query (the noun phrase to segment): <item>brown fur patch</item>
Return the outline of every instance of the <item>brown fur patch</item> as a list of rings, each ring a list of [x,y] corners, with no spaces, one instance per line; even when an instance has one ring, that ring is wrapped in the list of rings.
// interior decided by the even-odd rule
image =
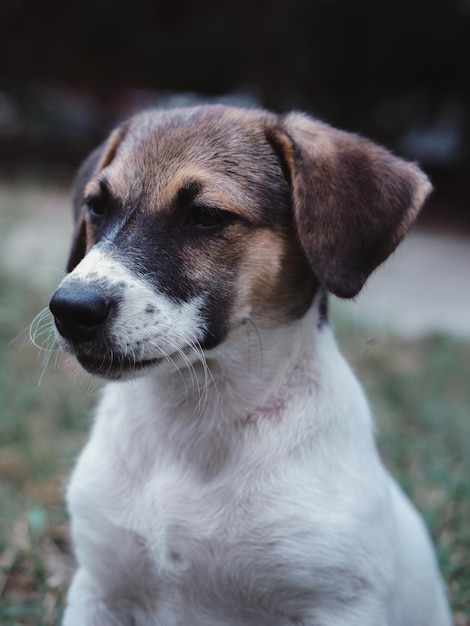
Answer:
[[[281,322],[299,317],[308,309],[316,289],[317,284],[301,249],[294,237],[288,233],[282,234],[263,229],[256,231],[249,236],[237,283],[237,309],[241,311],[249,307],[252,311],[253,316],[262,319],[265,325],[275,325]]]
[[[278,124],[271,127],[268,133],[287,165],[292,183],[294,211],[299,237],[312,267],[322,284],[335,294],[344,297],[351,297],[357,294],[372,271],[389,256],[409,229],[431,188],[428,180],[416,166],[398,159],[382,148],[355,135],[337,130],[299,114],[290,114]]]
[[[75,227],[71,250],[67,265],[67,271],[71,272],[92,246],[95,242],[88,214],[84,202],[87,195],[99,192],[99,183],[96,177],[101,170],[111,164],[116,154],[118,148],[127,131],[127,124],[115,129],[107,141],[93,151],[81,166],[74,181],[73,196]]]
[[[118,149],[124,138],[130,126],[130,121],[121,125],[114,130],[107,141],[100,160],[97,165],[97,171],[103,170],[106,167],[111,164],[115,157]]]

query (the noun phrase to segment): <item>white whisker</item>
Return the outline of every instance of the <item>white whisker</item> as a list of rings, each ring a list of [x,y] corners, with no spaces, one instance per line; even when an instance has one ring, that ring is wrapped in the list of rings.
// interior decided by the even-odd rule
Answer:
[[[53,357],[57,357],[60,352],[54,330],[54,324],[48,307],[44,307],[35,317],[29,326],[21,335],[27,336],[30,343],[39,350],[38,355],[43,357],[41,372],[38,382],[38,387],[42,382]]]
[[[41,385],[48,367],[51,360],[54,355],[54,352],[48,352],[45,356],[43,362],[42,370],[37,384],[38,388]]]
[[[52,342],[56,343],[55,341],[54,324],[48,308],[46,307],[35,316],[29,327],[29,340],[35,347],[42,351],[50,351]],[[44,336],[48,341],[39,343],[39,339]]]
[[[58,273],[61,279],[65,277],[66,273],[63,269],[56,266],[50,265],[45,265],[41,266],[37,266],[31,269],[29,273],[32,273],[45,270],[51,270]]]
[[[252,364],[252,343],[250,340],[250,329],[254,330],[256,337],[258,341],[259,351],[261,362],[261,368],[263,367],[264,359],[264,353],[261,335],[255,323],[252,318],[247,318],[243,325],[246,331],[248,339],[248,354],[249,368]]]
[[[183,358],[185,357],[176,346],[170,346],[172,350],[171,354],[166,353],[166,352],[161,355],[165,360],[173,365],[175,369],[178,373],[184,385],[186,398],[188,397],[188,390],[185,378],[181,370],[178,366],[173,357],[173,356],[177,355]],[[147,343],[149,343],[152,347],[159,348],[158,342],[151,341]]]

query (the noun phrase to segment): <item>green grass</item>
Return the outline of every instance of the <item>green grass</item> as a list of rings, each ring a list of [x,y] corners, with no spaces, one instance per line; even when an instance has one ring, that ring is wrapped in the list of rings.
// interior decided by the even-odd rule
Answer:
[[[470,378],[470,343],[435,335],[419,341],[411,341],[389,336],[368,334],[343,321],[339,325],[338,334],[344,351],[367,390],[376,418],[378,443],[386,464],[422,513],[431,532],[445,579],[458,626],[470,626]]]
[[[89,409],[95,395],[88,391],[89,381],[83,376],[61,372],[58,366],[59,356],[53,358],[39,387],[43,366],[42,355],[29,343],[27,329],[34,316],[47,302],[47,297],[32,290],[30,285],[24,285],[0,275],[0,394],[1,402],[0,425],[0,625],[59,625],[65,591],[73,568],[67,526],[67,518],[63,503],[63,487],[77,454],[85,439],[89,421]]]
[[[59,625],[65,593],[73,567],[63,500],[63,486],[88,431],[90,408],[96,397],[85,375],[75,373],[68,360],[54,354],[42,380],[42,358],[37,349],[29,344],[25,331],[36,313],[47,304],[48,295],[6,275],[0,277],[0,626]],[[419,341],[407,341],[382,334],[374,336],[344,321],[338,321],[338,332],[341,345],[368,391],[376,416],[379,445],[387,464],[420,509],[431,531],[448,587],[457,626],[470,626],[468,611],[470,604],[470,345],[443,337],[433,337]]]

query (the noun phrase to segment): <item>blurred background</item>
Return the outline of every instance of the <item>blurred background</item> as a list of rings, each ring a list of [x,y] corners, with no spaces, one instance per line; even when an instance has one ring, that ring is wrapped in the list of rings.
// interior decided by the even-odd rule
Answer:
[[[372,399],[378,425],[378,441],[386,462],[421,510],[432,533],[449,590],[457,626],[470,626],[470,298],[470,0],[275,0],[201,1],[177,0],[82,0],[78,2],[3,0],[0,15],[0,625],[59,624],[64,595],[73,566],[63,503],[63,486],[86,435],[98,386],[55,350],[46,306],[63,272],[72,225],[68,199],[71,179],[79,162],[120,121],[140,108],[215,102],[267,107],[279,113],[298,108],[334,125],[372,138],[405,158],[418,161],[432,179],[435,191],[413,232],[390,261],[374,275],[355,303],[334,303],[335,320],[342,345]]]

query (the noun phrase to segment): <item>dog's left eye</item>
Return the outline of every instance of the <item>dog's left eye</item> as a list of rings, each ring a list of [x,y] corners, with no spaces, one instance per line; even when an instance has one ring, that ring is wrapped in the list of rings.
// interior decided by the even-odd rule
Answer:
[[[92,218],[100,218],[104,215],[106,211],[106,207],[104,199],[99,196],[91,196],[85,199],[85,203],[88,209],[89,213]]]
[[[213,229],[228,223],[234,219],[234,215],[227,211],[213,207],[205,206],[194,206],[188,213],[185,219],[184,226],[191,226],[206,230]]]

